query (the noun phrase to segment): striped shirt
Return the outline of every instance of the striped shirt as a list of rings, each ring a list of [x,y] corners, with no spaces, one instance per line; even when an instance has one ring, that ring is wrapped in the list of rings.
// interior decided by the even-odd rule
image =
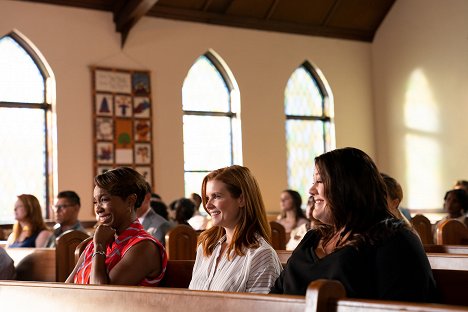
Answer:
[[[237,292],[269,293],[270,289],[280,274],[282,267],[279,259],[274,249],[261,237],[259,239],[260,246],[257,248],[248,248],[244,256],[235,255],[229,262],[226,251],[216,264],[221,250],[222,243],[226,241],[226,236],[222,237],[215,247],[211,256],[207,257],[203,255],[202,245],[200,244],[197,249],[197,253],[189,289],[198,290],[209,290]]]
[[[161,260],[162,268],[161,273],[157,276],[148,276],[139,283],[140,286],[157,286],[163,277],[166,270],[167,262],[167,256],[164,248],[161,243],[145,231],[139,221],[135,220],[128,228],[119,235],[111,245],[107,246],[105,263],[108,274],[123,257],[130,248],[136,244],[144,240],[150,240],[155,243],[161,254]],[[74,283],[79,284],[89,284],[92,262],[92,255],[94,251],[94,243],[91,241],[84,250],[85,257],[83,262],[74,277]]]

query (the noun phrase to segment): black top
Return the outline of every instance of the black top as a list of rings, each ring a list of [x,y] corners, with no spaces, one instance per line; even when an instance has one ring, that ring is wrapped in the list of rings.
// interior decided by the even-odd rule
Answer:
[[[331,279],[340,281],[343,285],[349,298],[360,298],[423,302],[437,302],[435,283],[430,265],[422,245],[418,237],[406,227],[400,227],[387,237],[373,244],[365,244],[359,247],[347,246],[339,249],[321,259],[317,257],[314,251],[320,239],[319,232],[313,230],[308,232],[290,257],[284,270],[271,289],[271,293],[305,295],[308,284],[312,281],[319,279]]]

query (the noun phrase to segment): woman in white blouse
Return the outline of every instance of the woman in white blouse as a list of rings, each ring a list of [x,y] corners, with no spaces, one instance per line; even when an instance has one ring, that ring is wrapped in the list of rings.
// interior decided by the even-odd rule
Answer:
[[[213,226],[201,233],[198,242],[197,254],[189,289],[202,290],[211,290],[237,292],[245,292],[268,293],[282,269],[278,256],[270,244],[270,229],[267,219],[263,201],[258,184],[248,168],[236,165],[213,171],[206,176],[202,183],[202,199],[204,208],[211,217]]]

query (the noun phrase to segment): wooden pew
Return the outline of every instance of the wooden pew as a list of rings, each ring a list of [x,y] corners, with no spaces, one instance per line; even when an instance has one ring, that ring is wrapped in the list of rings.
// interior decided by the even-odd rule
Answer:
[[[270,224],[272,241],[272,247],[276,250],[285,250],[287,241],[285,240],[287,239],[285,229],[283,225],[275,221],[270,221],[269,224]]]
[[[441,245],[468,245],[468,228],[462,223],[457,220],[453,219],[449,219],[441,221],[437,224],[436,231],[436,244]]]
[[[67,231],[62,236],[57,239],[56,248],[7,248],[5,249],[9,255],[14,261],[17,274],[17,280],[30,281],[59,282],[63,282],[73,269],[75,265],[74,253],[77,245],[84,239],[88,237],[85,233],[78,231]]]
[[[437,286],[440,292],[442,302],[447,304],[466,305],[468,306],[468,297],[466,293],[466,289],[459,285],[468,285],[468,255],[464,254],[432,253],[427,253],[427,254]],[[290,256],[293,251],[280,250],[276,250],[282,264],[285,265]],[[455,248],[446,247],[450,250],[457,249]]]
[[[115,312],[140,311],[189,311],[196,309],[208,312],[231,311],[260,311],[279,312],[288,311],[293,312],[306,311],[306,298],[302,296],[274,295],[260,294],[198,291],[170,288],[126,286],[81,285],[58,283],[21,282],[13,281],[0,281],[0,301],[4,310],[12,310],[20,304],[21,310],[30,311],[66,311],[70,312],[79,311],[94,312],[111,311]],[[309,305],[314,306],[313,301]]]
[[[316,280],[309,285],[306,296],[276,295],[199,291],[169,288],[158,288],[122,286],[94,285],[80,285],[57,283],[22,282],[12,281],[0,281],[0,300],[4,309],[14,309],[21,301],[21,309],[35,311],[73,311],[100,312],[107,309],[114,312],[127,311],[189,311],[195,308],[208,312],[229,311],[261,311],[278,312],[288,311],[293,312],[300,311],[315,312],[336,311],[341,312],[374,311],[384,312],[389,311],[412,311],[433,312],[450,311],[454,312],[468,311],[468,307],[434,304],[346,298],[343,286],[338,281]]]
[[[411,223],[414,229],[416,230],[420,237],[423,244],[433,244],[434,242],[432,225],[429,219],[423,215],[419,214],[417,214],[411,219]]]
[[[425,303],[418,303],[382,300],[360,299],[354,299],[346,298],[346,293],[341,283],[337,281],[329,280],[317,280],[309,285],[306,295],[307,307],[306,311],[315,311],[320,312],[324,311],[345,312],[370,311],[388,312],[403,311],[435,312],[450,311],[454,312],[463,311],[468,311],[468,307],[441,304]]]
[[[7,248],[5,249],[14,262],[17,275],[16,280],[33,281],[56,282],[56,254],[55,249],[51,248]]]
[[[196,232],[192,227],[185,225],[177,225],[177,226],[169,230],[166,234],[165,238],[166,242],[165,246],[167,254],[169,260],[195,260],[197,244],[197,238],[198,236]]]
[[[78,245],[83,241],[89,237],[86,233],[79,231],[74,230],[70,230],[63,233],[56,241],[56,282],[64,282],[67,278],[74,268],[76,263],[75,258],[75,250]]]
[[[183,288],[188,288],[191,280],[194,263],[194,260],[169,260],[166,268],[166,272],[164,277],[160,284],[160,287]]]
[[[468,245],[441,245],[431,244],[427,244],[423,246],[427,254],[428,253],[442,253],[461,254],[468,254]]]
[[[468,311],[468,307],[442,304],[418,303],[391,301],[377,300],[355,299],[350,299],[342,298],[335,301],[329,301],[328,306],[326,311],[343,312],[367,312],[365,311],[374,312],[376,311],[381,312],[400,312],[402,311],[413,312],[464,312]]]

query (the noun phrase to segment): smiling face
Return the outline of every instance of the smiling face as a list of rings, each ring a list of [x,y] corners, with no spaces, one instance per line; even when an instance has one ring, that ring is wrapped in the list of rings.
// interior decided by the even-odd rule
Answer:
[[[315,166],[314,177],[314,182],[312,186],[309,191],[309,193],[314,199],[315,205],[312,214],[313,217],[318,220],[325,224],[332,225],[333,220],[330,209],[328,204],[328,200],[325,195],[325,189],[317,166]]]
[[[129,226],[135,217],[135,214],[133,210],[134,200],[131,195],[125,200],[117,196],[110,195],[108,191],[97,186],[94,189],[94,207],[98,222],[101,224],[107,225],[115,229],[117,233],[120,233]]]
[[[228,190],[225,183],[218,180],[209,180],[206,185],[206,208],[212,219],[213,226],[218,226],[223,227],[228,235],[232,234],[239,221],[241,213],[239,208],[243,206],[242,194],[239,198],[234,198]]]

